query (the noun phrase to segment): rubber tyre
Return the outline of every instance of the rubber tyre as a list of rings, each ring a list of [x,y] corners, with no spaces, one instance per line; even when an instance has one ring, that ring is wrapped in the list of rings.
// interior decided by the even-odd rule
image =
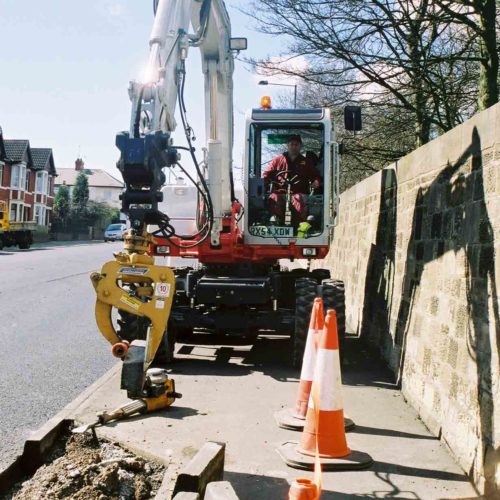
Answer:
[[[337,321],[337,326],[340,348],[341,352],[343,350],[346,328],[345,297],[345,286],[343,281],[333,279],[323,280],[322,287],[322,295],[323,297],[325,316],[328,309],[333,309],[336,311]]]
[[[147,336],[147,330],[150,322],[147,318],[137,316],[119,309],[119,313],[118,326],[119,324],[118,334],[122,339],[131,342],[134,340],[146,340]],[[159,347],[155,356],[154,362],[164,364],[173,362],[176,337],[175,328],[171,328],[167,327]]]
[[[119,316],[118,323],[119,327],[117,332],[121,339],[131,342],[134,340],[146,340],[148,327],[150,322],[147,318],[135,315],[122,310],[118,310]]]
[[[155,356],[154,362],[164,365],[173,363],[176,360],[174,355],[175,351],[176,333],[176,328],[172,326],[170,321],[164,334],[160,345]]]
[[[327,269],[318,268],[311,271],[311,276],[319,282],[317,283],[321,283],[325,280],[326,280],[330,279],[331,275],[329,270]]]
[[[293,338],[292,365],[297,368],[301,368],[304,350],[306,343],[313,303],[316,296],[317,287],[317,283],[315,279],[308,277],[303,278],[298,278],[295,283],[296,302],[295,305],[295,328]]]

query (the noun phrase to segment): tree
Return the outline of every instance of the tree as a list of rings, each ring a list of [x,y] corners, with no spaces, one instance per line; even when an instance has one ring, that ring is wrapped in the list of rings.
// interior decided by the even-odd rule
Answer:
[[[69,215],[70,211],[70,193],[68,187],[65,185],[61,185],[58,190],[54,202],[54,208],[56,217],[61,221],[65,221]]]
[[[490,107],[499,101],[499,59],[498,36],[496,24],[499,6],[495,0],[435,0],[436,5],[440,7],[449,20],[457,25],[464,27],[470,32],[471,38],[476,40],[478,45],[479,59],[480,64],[478,105],[481,110]]]
[[[108,224],[113,223],[120,223],[120,213],[119,209],[112,207],[105,203],[101,202],[89,201],[87,209],[87,213],[89,224],[104,229]]]
[[[72,203],[72,208],[76,215],[81,216],[85,215],[89,198],[89,194],[88,179],[84,172],[80,172],[76,179],[75,185],[73,190]]]
[[[353,98],[368,106],[388,108],[413,116],[415,147],[425,144],[437,134],[451,129],[476,110],[469,104],[477,95],[477,83],[472,66],[480,60],[467,28],[458,24],[435,2],[428,0],[372,0],[368,2],[361,0],[255,0],[251,14],[258,19],[260,30],[268,34],[285,36],[288,41],[288,61],[297,56],[306,57],[308,65],[304,70],[297,70],[283,58],[251,61],[259,71],[295,75],[307,82],[332,88],[349,87]]]

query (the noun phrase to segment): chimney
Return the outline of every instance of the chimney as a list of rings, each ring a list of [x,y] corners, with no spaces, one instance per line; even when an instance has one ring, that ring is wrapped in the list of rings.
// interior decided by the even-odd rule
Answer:
[[[77,158],[77,159],[75,162],[75,170],[78,171],[82,171],[84,168],[84,162],[81,158]]]

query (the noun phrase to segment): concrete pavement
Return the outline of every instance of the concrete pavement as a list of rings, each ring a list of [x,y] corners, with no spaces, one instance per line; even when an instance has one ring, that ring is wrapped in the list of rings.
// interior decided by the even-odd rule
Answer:
[[[225,479],[232,483],[240,498],[269,500],[286,497],[289,481],[297,477],[311,477],[311,473],[288,468],[274,450],[283,441],[300,439],[298,433],[277,428],[272,413],[292,403],[297,385],[297,373],[288,367],[288,340],[282,337],[260,336],[254,343],[236,338],[219,338],[205,334],[195,334],[189,343],[178,345],[178,360],[170,373],[183,397],[168,411],[112,424],[98,430],[100,435],[121,443],[138,453],[167,462],[172,478],[207,440],[227,442]],[[346,498],[456,499],[476,496],[475,490],[440,442],[428,432],[391,382],[390,376],[356,338],[348,341],[347,354],[348,364],[343,373],[346,410],[357,425],[356,430],[347,436],[349,447],[372,454],[375,464],[367,470],[323,473],[323,499]],[[81,423],[89,422],[97,412],[115,407],[126,401],[125,394],[119,390],[120,367],[116,368],[67,413]]]

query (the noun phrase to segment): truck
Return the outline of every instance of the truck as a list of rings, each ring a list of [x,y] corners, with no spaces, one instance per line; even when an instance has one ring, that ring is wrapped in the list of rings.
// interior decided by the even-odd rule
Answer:
[[[259,106],[246,114],[243,195],[237,197],[233,177],[233,75],[235,54],[247,48],[247,39],[232,37],[229,16],[222,0],[159,0],[154,2],[154,21],[149,43],[149,61],[146,81],[131,81],[129,90],[132,106],[129,130],[117,134],[116,144],[121,154],[117,165],[126,186],[121,196],[122,210],[128,216],[130,228],[125,234],[123,251],[91,278],[97,294],[96,317],[98,328],[123,360],[122,389],[127,389],[130,397],[141,397],[145,390],[147,370],[158,357],[169,363],[173,359],[176,339],[192,335],[200,328],[221,333],[249,335],[264,329],[290,335],[291,363],[300,367],[307,336],[309,317],[315,297],[322,296],[326,307],[337,310],[339,337],[343,337],[345,330],[344,283],[332,278],[328,269],[311,269],[311,261],[327,256],[338,214],[339,186],[339,147],[336,127],[329,108],[273,109],[269,98],[264,95]],[[206,143],[200,157],[193,145],[194,132],[188,121],[184,93],[189,81],[185,62],[192,47],[200,49],[205,84],[204,97]],[[296,216],[296,176],[290,167],[279,172],[271,182],[265,178],[273,158],[283,153],[292,137],[299,141],[306,161],[312,162],[320,180],[300,194],[308,218]],[[166,172],[175,172],[191,182],[197,201],[190,234],[180,233],[174,216],[163,209],[179,204],[184,186],[165,190]],[[359,130],[361,125],[360,109],[352,105],[345,110],[344,121],[347,130]],[[197,264],[169,268],[154,261],[155,257],[181,257]],[[180,146],[174,116],[177,105],[187,146]],[[284,213],[275,214],[270,206],[278,196]],[[129,352],[124,346],[138,340],[146,342]],[[291,269],[283,260],[304,262],[303,266]],[[195,173],[182,161],[181,154],[187,156]],[[113,309],[119,321],[113,322]]]
[[[29,249],[33,242],[33,234],[36,227],[36,222],[24,222],[10,221],[9,218],[8,204],[4,201],[0,201],[0,250],[6,247],[18,246],[21,249]]]

